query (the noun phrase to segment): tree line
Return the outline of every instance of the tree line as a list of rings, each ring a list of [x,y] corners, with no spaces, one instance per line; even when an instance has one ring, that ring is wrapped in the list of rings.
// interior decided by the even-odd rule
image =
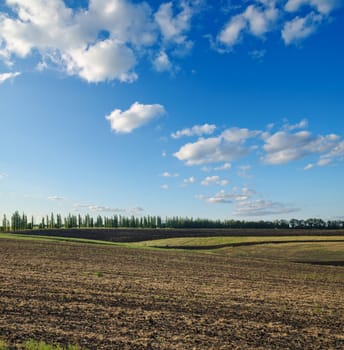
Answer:
[[[340,229],[344,228],[344,220],[329,220],[325,221],[318,218],[311,218],[303,220],[298,219],[266,221],[224,220],[215,220],[198,218],[180,217],[179,216],[167,217],[163,219],[159,216],[139,216],[141,217],[130,216],[114,215],[109,217],[99,215],[95,217],[88,214],[84,215],[79,214],[77,215],[69,214],[63,218],[60,214],[52,213],[41,218],[37,223],[32,215],[29,219],[25,213],[20,214],[19,211],[15,211],[10,217],[3,215],[1,230],[2,232],[36,229],[55,229],[78,228],[236,228],[268,228],[277,229],[281,228],[286,229]]]

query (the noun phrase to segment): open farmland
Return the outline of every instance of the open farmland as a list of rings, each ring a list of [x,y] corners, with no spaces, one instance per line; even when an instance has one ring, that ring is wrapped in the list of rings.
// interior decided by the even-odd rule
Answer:
[[[0,240],[0,338],[11,344],[20,344],[29,339],[43,340],[49,343],[77,344],[83,349],[281,349],[340,349],[344,347],[344,268],[339,266],[324,266],[295,263],[262,256],[258,254],[248,255],[232,254],[233,247],[225,247],[207,254],[196,251],[188,251],[137,249],[84,243],[13,239]],[[241,246],[234,249],[262,249],[264,245],[254,246]]]
[[[241,229],[184,229],[144,229],[120,228],[116,229],[110,228],[95,228],[67,229],[46,229],[19,231],[13,232],[17,234],[23,234],[39,236],[74,238],[109,241],[116,242],[141,242],[145,241],[175,238],[203,238],[205,239],[223,237],[229,237],[230,240],[234,237],[287,237],[308,236],[317,237],[322,237],[326,236],[329,239],[334,236],[340,236],[344,238],[344,230],[342,229],[277,229],[251,229],[247,228]]]

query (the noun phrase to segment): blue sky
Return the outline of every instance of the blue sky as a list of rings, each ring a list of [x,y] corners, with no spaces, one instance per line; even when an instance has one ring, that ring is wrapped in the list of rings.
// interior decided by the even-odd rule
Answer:
[[[0,155],[0,214],[21,210],[38,217],[50,212],[103,214],[181,216],[259,220],[317,217],[328,219],[343,218],[344,117],[344,3],[338,0],[297,0],[223,1],[215,2],[203,0],[160,1],[94,0],[90,1],[34,0],[0,0],[0,116],[1,120]]]

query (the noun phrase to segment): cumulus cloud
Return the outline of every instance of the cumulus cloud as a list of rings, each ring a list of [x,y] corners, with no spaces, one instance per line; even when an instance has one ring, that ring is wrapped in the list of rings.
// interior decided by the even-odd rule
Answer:
[[[251,170],[251,166],[249,165],[242,165],[238,167],[237,175],[240,177],[245,178],[250,178],[253,176],[248,172]]]
[[[190,28],[192,18],[194,10],[185,0],[181,4],[181,9],[179,13],[175,14],[174,9],[173,2],[169,2],[161,4],[158,10],[155,15],[155,19],[158,24],[164,40],[168,42],[174,42],[178,44],[187,44],[187,38],[185,34]]]
[[[27,58],[37,52],[40,60],[37,64],[37,69],[42,70],[52,66],[59,68],[68,74],[78,76],[88,82],[96,83],[111,80],[118,80],[124,82],[131,82],[137,79],[137,75],[134,70],[140,58],[146,55],[153,57],[153,65],[157,71],[167,71],[172,70],[173,66],[166,51],[171,43],[173,51],[180,45],[184,50],[191,47],[192,43],[187,37],[192,18],[197,11],[197,1],[190,3],[184,0],[180,4],[180,11],[175,11],[172,2],[162,3],[155,14],[149,3],[142,1],[134,2],[127,0],[90,0],[84,8],[71,8],[62,0],[8,0],[6,3],[8,11],[3,10],[0,14],[0,59],[9,64],[15,62],[16,58]]]
[[[180,148],[178,152],[174,153],[174,156],[188,165],[200,165],[208,163],[225,162],[231,161],[240,158],[249,153],[256,147],[252,146],[248,146],[245,144],[246,140],[253,138],[259,134],[259,131],[253,131],[246,129],[242,129],[234,127],[234,128],[227,129],[218,136],[209,138],[201,138],[197,141],[193,143],[187,143]]]
[[[220,33],[218,37],[218,41],[227,46],[230,47],[234,45],[240,41],[242,32],[246,27],[246,22],[242,15],[237,15],[230,20],[225,27]]]
[[[201,170],[205,172],[224,170],[231,168],[231,162],[251,155],[260,154],[260,159],[263,163],[273,165],[284,164],[309,157],[319,156],[319,160],[311,165],[313,166],[305,165],[305,171],[315,166],[325,166],[335,161],[344,161],[344,140],[338,134],[314,135],[309,131],[305,130],[308,126],[308,119],[304,119],[294,124],[285,120],[279,130],[273,132],[274,125],[268,125],[266,131],[243,128],[232,127],[225,130],[217,136],[207,137],[209,138],[200,137],[197,141],[184,144],[173,155],[181,161],[190,166],[197,165],[203,165]],[[237,168],[238,176],[248,178],[252,176],[249,173],[251,165],[242,165]],[[213,167],[207,164],[225,162],[223,165]],[[190,128],[186,133],[192,133]]]
[[[272,27],[279,17],[279,11],[275,6],[275,1],[261,1],[253,5],[249,5],[245,10],[245,11],[232,17],[219,34],[217,40],[222,44],[230,48],[231,47],[240,42],[244,33],[262,38]]]
[[[29,1],[19,0],[10,0],[6,2],[10,9],[9,14],[2,13],[0,17],[0,28],[1,56],[13,61],[15,56],[26,58],[34,51],[40,53],[41,61],[37,66],[43,69],[52,65],[57,66],[69,74],[76,75],[89,82],[98,82],[115,79],[127,82],[135,80],[137,76],[133,70],[136,63],[136,52],[143,47],[151,46],[156,40],[156,25],[152,17],[151,9],[146,3],[136,4],[123,0],[91,0],[87,9],[74,10],[66,6],[62,0],[33,0]]]
[[[196,196],[197,199],[203,200],[208,203],[217,204],[223,204],[236,202],[245,201],[247,200],[256,194],[254,190],[244,187],[240,189],[236,188],[233,188],[231,192],[227,192],[224,190],[222,190],[211,196],[201,195]]]
[[[136,60],[132,50],[119,42],[110,39],[99,42],[85,49],[73,49],[63,55],[63,59],[66,63],[66,68],[67,72],[73,75],[78,75],[86,81],[95,83],[110,80],[114,80],[116,79],[123,82],[131,82],[137,79],[136,73],[132,72],[132,68],[135,66]]]
[[[296,44],[305,39],[315,32],[319,26],[323,23],[335,9],[343,6],[342,0],[290,0],[283,2],[272,0],[255,0],[238,13],[237,8],[234,7],[231,12],[234,12],[227,23],[218,34],[216,42],[220,45],[217,49],[221,52],[226,51],[231,51],[232,48],[243,40],[245,36],[250,35],[258,38],[265,39],[267,34],[271,32],[281,31],[282,38],[286,45]],[[250,52],[255,57],[261,58],[265,54],[265,50],[254,50]],[[302,15],[296,15],[300,10],[304,10]]]
[[[315,163],[309,163],[304,169],[304,170],[308,170],[313,168],[317,166],[318,167],[323,167],[333,163],[335,161],[340,161],[344,160],[344,141],[338,141],[332,148],[329,152],[326,153],[321,155],[319,160]]]
[[[194,176],[190,176],[192,177],[186,178],[183,180],[183,184],[191,184],[196,182],[196,178]]]
[[[233,215],[242,216],[256,216],[273,215],[290,213],[294,212],[299,211],[299,209],[279,202],[275,202],[262,199],[256,199],[252,198],[258,195],[256,191],[247,187],[238,188],[234,187],[230,192],[223,190],[220,191],[211,196],[203,195],[197,195],[196,198],[204,201],[211,204],[234,204],[235,208]]]
[[[155,68],[158,72],[171,71],[173,68],[173,66],[168,56],[165,51],[160,51],[162,52],[159,52],[155,59],[154,58],[153,64]]]
[[[100,213],[102,212],[117,213],[138,214],[144,211],[144,209],[140,207],[135,207],[127,209],[125,208],[118,208],[107,206],[88,204],[77,203],[73,205],[75,209],[86,209],[92,212],[96,212]]]
[[[330,152],[324,155],[324,158],[336,158],[343,159],[344,157],[344,140],[340,141],[338,141],[330,151]],[[339,136],[338,138],[337,135],[332,135],[333,142],[339,140]]]
[[[189,52],[194,44],[193,20],[197,14],[205,9],[204,0],[185,0],[162,2],[156,11],[150,3],[145,1],[115,0],[89,0],[84,7],[70,8],[64,0],[7,0],[0,13],[0,59],[7,65],[12,65],[19,59],[31,58],[38,70],[56,67],[70,75],[77,76],[88,82],[93,83],[116,80],[123,82],[134,82],[138,77],[135,69],[141,59],[148,56],[157,72],[167,71],[176,72],[173,60]],[[283,40],[287,45],[301,41],[316,31],[334,10],[342,5],[342,0],[289,0],[285,3],[274,0],[254,0],[238,13],[238,8],[232,8],[231,16],[218,33],[202,33],[216,37],[216,45],[219,51],[229,51],[247,35],[253,36],[264,40],[269,32],[281,31]],[[260,59],[264,56],[265,50],[252,49],[251,56]],[[305,8],[307,12],[301,15],[297,12]],[[202,28],[202,24],[197,27]]]
[[[290,124],[287,122],[283,125],[282,129],[287,131],[291,131],[297,129],[302,129],[307,128],[308,124],[308,120],[307,119],[303,119],[298,123],[294,124]]]
[[[105,118],[110,121],[111,129],[118,133],[130,133],[135,129],[144,125],[151,121],[151,120],[159,117],[165,114],[166,112],[163,106],[158,104],[146,105],[135,102],[128,110],[124,111],[116,109],[109,114]]]
[[[222,165],[216,167],[204,166],[200,169],[205,172],[216,171],[222,171],[231,169],[232,166],[231,163],[230,163],[227,162]]]
[[[216,125],[212,124],[206,124],[208,123],[201,125],[196,125],[191,128],[187,128],[180,130],[176,131],[176,132],[171,134],[172,138],[176,139],[180,138],[184,136],[195,136],[208,135],[212,134],[215,130],[216,129]]]
[[[266,54],[266,50],[264,49],[262,50],[254,50],[249,52],[249,54],[252,58],[253,59],[259,61],[261,61]]]
[[[224,179],[220,179],[220,177],[216,175],[212,176],[207,176],[203,181],[202,179],[201,183],[203,186],[216,185],[224,186],[228,185],[229,181]]]
[[[227,170],[231,169],[231,164],[227,162],[228,163],[225,163],[222,165],[214,168],[215,171],[220,171]]]
[[[279,202],[276,202],[259,199],[259,200],[248,201],[244,201],[237,203],[236,208],[233,214],[239,216],[263,216],[268,215],[287,214],[301,210],[299,208],[295,208]]]
[[[327,14],[334,10],[336,7],[340,6],[341,1],[339,0],[288,0],[285,6],[285,10],[289,12],[294,12],[298,11],[301,7],[308,6],[314,8],[319,12],[325,14]]]
[[[305,169],[306,171],[312,169],[314,166],[314,164],[310,163],[308,164],[304,167],[304,171]]]
[[[177,173],[163,172],[161,176],[169,178],[170,177],[177,177],[180,175]]]
[[[322,22],[324,18],[321,14],[317,14],[313,12],[303,17],[296,17],[290,21],[286,22],[282,30],[282,37],[286,45],[294,44],[299,42],[314,33]]]
[[[20,72],[11,72],[7,73],[0,73],[0,85],[6,81],[9,80],[13,79],[21,74]]]
[[[271,135],[266,136],[263,148],[266,153],[266,155],[262,158],[265,163],[270,164],[281,164],[300,159],[312,154],[322,154],[332,150],[338,145],[339,136],[334,134],[314,136],[308,131],[301,131],[294,133],[283,131],[279,131]]]

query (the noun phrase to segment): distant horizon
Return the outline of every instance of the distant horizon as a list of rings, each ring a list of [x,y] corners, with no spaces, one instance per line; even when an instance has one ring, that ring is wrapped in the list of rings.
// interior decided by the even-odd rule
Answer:
[[[56,213],[51,213],[38,219],[23,212],[15,211],[13,214],[8,216],[4,214],[0,223],[0,228],[3,232],[23,230],[68,229],[91,229],[96,228],[113,229],[120,228],[137,229],[135,228],[144,229],[170,228],[177,229],[275,229],[338,229],[336,230],[344,229],[344,220],[324,220],[320,218],[290,219],[279,219],[271,221],[267,220],[259,220],[216,219],[170,216],[162,217],[160,216],[115,214],[108,216],[99,215],[93,216],[87,213],[83,215],[70,213],[66,216]]]
[[[266,221],[315,218],[344,221],[344,102],[344,20],[344,3],[339,0],[278,0],[220,1],[216,4],[207,0],[144,1],[140,0],[72,0],[30,1],[13,0],[0,3],[0,117],[2,129],[0,140],[0,219],[18,209],[38,219],[53,212],[110,216],[115,214],[190,217],[226,220]]]

